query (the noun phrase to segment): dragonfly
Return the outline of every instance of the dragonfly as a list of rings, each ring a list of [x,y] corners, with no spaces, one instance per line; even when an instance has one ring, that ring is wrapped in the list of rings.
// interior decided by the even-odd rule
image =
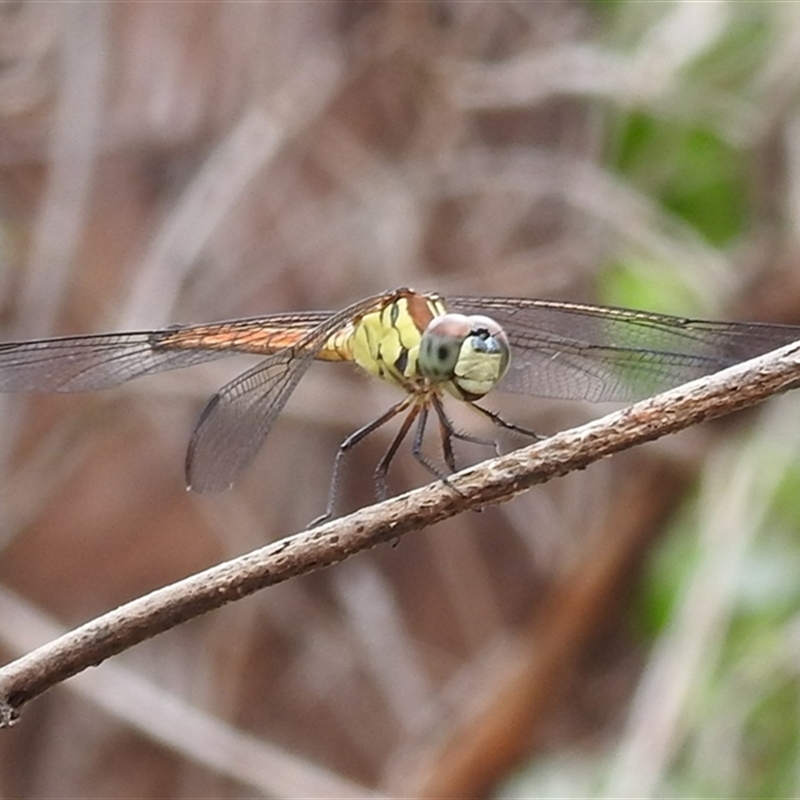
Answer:
[[[145,375],[190,366],[235,354],[262,355],[261,361],[229,382],[209,399],[191,435],[185,462],[187,487],[200,493],[227,489],[254,458],[296,386],[314,361],[349,362],[405,391],[403,397],[378,418],[348,436],[337,450],[326,517],[332,513],[338,467],[345,454],[371,433],[405,412],[405,417],[374,473],[379,496],[386,496],[386,478],[391,461],[415,424],[412,453],[430,472],[446,481],[446,473],[422,454],[422,442],[431,409],[437,417],[445,463],[450,473],[456,472],[452,438],[488,443],[454,429],[442,402],[448,395],[469,405],[501,427],[532,436],[537,434],[506,421],[479,402],[494,389],[548,398],[630,402],[711,373],[800,339],[800,326],[752,322],[707,321],[602,305],[507,297],[445,297],[401,288],[363,299],[342,310],[285,313],[136,332],[94,334],[0,343],[0,392],[73,392],[106,389]]]

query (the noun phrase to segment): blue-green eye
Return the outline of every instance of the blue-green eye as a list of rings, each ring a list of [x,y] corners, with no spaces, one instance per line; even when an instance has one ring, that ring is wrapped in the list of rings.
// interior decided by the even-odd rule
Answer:
[[[510,353],[507,337],[500,325],[490,318],[478,315],[445,314],[433,320],[428,326],[421,339],[418,361],[420,372],[433,383],[442,383],[447,391],[463,400],[473,400],[483,396],[497,384],[506,372],[510,359]]]

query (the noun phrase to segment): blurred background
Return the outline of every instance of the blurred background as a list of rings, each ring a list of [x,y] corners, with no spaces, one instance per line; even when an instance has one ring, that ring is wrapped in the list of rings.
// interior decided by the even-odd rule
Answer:
[[[478,2],[0,3],[0,339],[153,327],[282,311],[338,308],[397,285],[454,294],[527,296],[603,302],[694,316],[800,323],[800,4],[752,2]],[[0,732],[0,794],[21,798],[453,797],[800,796],[800,433],[799,399],[788,394],[750,413],[702,426],[592,466],[481,514],[466,514],[328,570],[279,585],[147,642],[31,702],[14,730]],[[0,398],[0,657],[8,662],[66,629],[164,584],[298,530],[323,510],[338,442],[397,400],[396,391],[341,365],[316,365],[300,385],[256,462],[229,493],[199,497],[184,491],[183,456],[192,427],[208,395],[253,362],[236,358],[94,394]],[[549,433],[586,420],[608,409],[497,395],[493,407],[519,424]],[[364,442],[347,464],[338,503],[342,512],[373,502],[372,472],[391,431]],[[429,476],[404,452],[389,475],[397,493],[428,481]],[[459,426],[486,434],[479,421],[452,408]],[[462,446],[463,464],[486,457],[485,448]]]

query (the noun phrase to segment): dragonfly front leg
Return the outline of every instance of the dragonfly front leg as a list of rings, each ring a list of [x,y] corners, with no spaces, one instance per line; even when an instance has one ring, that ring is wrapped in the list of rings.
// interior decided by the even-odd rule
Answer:
[[[495,412],[489,410],[478,405],[474,401],[468,404],[489,419],[494,424],[517,435],[535,439],[536,440],[542,440],[548,437],[536,432],[522,427],[507,421]]]

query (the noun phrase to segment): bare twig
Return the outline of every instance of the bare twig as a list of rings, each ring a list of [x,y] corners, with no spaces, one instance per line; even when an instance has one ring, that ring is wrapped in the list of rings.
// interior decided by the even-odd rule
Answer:
[[[346,517],[284,539],[153,592],[85,624],[0,669],[0,727],[12,724],[24,704],[59,682],[171,627],[270,585],[338,562],[354,554],[468,510],[508,500],[534,485],[581,468],[604,457],[706,420],[754,405],[772,395],[796,386],[800,381],[800,344],[795,344],[661,394],[541,442],[461,472],[451,479],[452,489],[439,482],[364,509]]]
[[[244,796],[279,798],[333,798],[337,800],[376,800],[379,796],[370,789],[277,744],[243,731],[226,721],[193,704],[119,663],[106,665],[99,673],[77,675],[69,687],[80,696],[145,736],[217,775],[237,782]],[[61,632],[55,622],[32,605],[0,586],[0,636],[5,647],[22,653],[40,641],[58,636]]]

